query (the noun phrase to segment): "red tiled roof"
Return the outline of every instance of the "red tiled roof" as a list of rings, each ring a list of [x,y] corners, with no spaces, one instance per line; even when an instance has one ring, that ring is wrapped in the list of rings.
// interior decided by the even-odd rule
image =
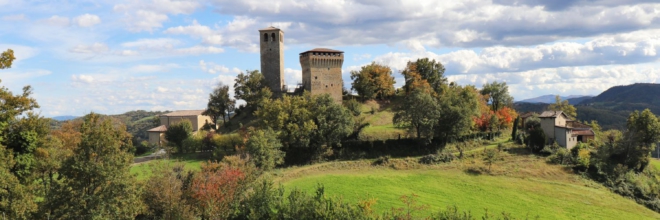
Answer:
[[[159,126],[148,130],[148,132],[163,132],[167,131],[167,127],[165,125],[161,125]]]
[[[314,49],[303,52],[300,54],[304,54],[310,52],[320,52],[337,53],[345,53],[342,51],[336,50],[325,48],[314,48]]]
[[[575,135],[593,136],[595,135],[593,131],[589,129],[590,130],[573,130],[572,134]]]
[[[179,110],[181,111],[176,111],[165,114],[162,115],[164,116],[193,116],[202,115],[202,113],[206,110]]]

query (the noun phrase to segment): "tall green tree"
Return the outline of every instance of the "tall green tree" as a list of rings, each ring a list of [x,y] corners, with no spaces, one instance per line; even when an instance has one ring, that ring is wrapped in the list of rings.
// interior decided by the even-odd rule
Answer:
[[[312,111],[314,116],[314,123],[318,126],[313,139],[319,144],[329,146],[339,144],[343,138],[347,137],[353,131],[354,121],[353,117],[348,109],[339,104],[335,103],[329,94],[323,94],[313,98]]]
[[[226,119],[230,112],[234,110],[235,103],[234,99],[230,98],[229,93],[229,86],[225,85],[219,84],[213,91],[209,96],[209,100],[207,105],[207,109],[202,113],[205,115],[210,116],[213,121],[214,126],[214,130],[218,130],[217,122],[221,116],[223,120],[223,124],[226,124]]]
[[[446,90],[444,94],[438,98],[439,108],[439,115],[435,121],[436,131],[436,136],[442,138],[444,144],[445,142],[451,139],[456,139],[470,132],[473,122],[473,118],[479,114],[478,106],[479,102],[476,88],[469,86],[462,87],[452,83]]]
[[[393,123],[398,126],[410,128],[415,131],[417,138],[422,138],[422,136],[431,137],[433,133],[433,129],[440,115],[440,107],[436,100],[428,93],[421,90],[414,90],[411,94],[406,96],[403,102],[398,108],[393,118]]]
[[[280,164],[284,163],[284,157],[285,153],[281,150],[282,146],[281,142],[277,138],[277,134],[271,129],[266,129],[264,130],[252,130],[246,144],[246,149],[250,155],[250,160],[254,162],[255,166],[260,168],[264,170],[271,170]]]
[[[166,140],[172,143],[177,147],[178,153],[184,153],[183,142],[185,140],[191,135],[192,131],[193,131],[191,122],[187,120],[184,120],[180,122],[169,126],[166,131],[164,136]]]
[[[660,122],[656,116],[648,109],[641,112],[635,111],[628,117],[627,126],[628,129],[624,135],[628,137],[630,141],[621,145],[625,148],[626,154],[626,165],[631,168],[641,172],[644,170],[650,161],[650,154],[656,145],[660,140]]]
[[[247,73],[240,72],[235,80],[234,88],[235,92],[235,98],[245,100],[247,109],[255,110],[259,107],[259,103],[266,99],[269,99],[272,95],[272,93],[268,87],[265,79],[262,73],[256,70],[251,71],[247,71]]]
[[[555,103],[551,104],[548,106],[548,110],[555,111],[562,111],[566,114],[573,119],[577,119],[577,112],[576,108],[572,105],[569,104],[568,100],[564,100],[562,101],[560,96],[557,95],[555,98]]]
[[[395,91],[394,86],[395,81],[392,75],[392,70],[387,66],[372,62],[371,64],[361,67],[360,71],[351,71],[351,79],[353,80],[352,87],[364,100],[377,98],[384,99],[394,94]]]
[[[409,61],[406,66],[402,73],[405,79],[405,83],[404,88],[407,93],[413,92],[416,88],[424,87],[425,83],[424,82],[428,83],[428,85],[435,93],[440,94],[447,84],[447,80],[444,75],[445,69],[443,65],[438,61],[427,58],[418,59],[414,62]]]
[[[134,219],[143,208],[143,204],[140,199],[140,188],[135,177],[129,173],[130,167],[133,161],[133,155],[127,151],[131,148],[131,138],[123,126],[116,127],[108,120],[101,120],[99,115],[92,113],[84,117],[84,121],[80,129],[82,136],[80,144],[74,151],[74,155],[65,161],[59,175],[63,182],[54,186],[56,192],[46,198],[46,204],[54,209],[47,218],[54,219]]]
[[[493,111],[497,111],[506,106],[511,106],[513,103],[513,97],[509,94],[508,87],[506,82],[498,83],[496,80],[491,83],[486,83],[481,91],[481,94],[487,97]]]

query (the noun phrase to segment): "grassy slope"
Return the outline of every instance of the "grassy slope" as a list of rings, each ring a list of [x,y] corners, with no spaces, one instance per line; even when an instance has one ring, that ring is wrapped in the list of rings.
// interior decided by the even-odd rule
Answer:
[[[376,140],[395,139],[399,137],[404,137],[408,136],[408,132],[406,130],[395,127],[392,122],[394,115],[393,108],[398,99],[394,99],[389,103],[374,101],[372,100],[364,102],[361,107],[362,113],[360,117],[364,117],[366,122],[370,124],[370,126],[365,128],[360,136],[360,139],[367,140]],[[370,114],[373,108],[375,114]]]
[[[278,171],[276,180],[288,188],[299,188],[312,191],[318,183],[323,183],[327,194],[341,196],[352,203],[369,197],[378,199],[374,208],[381,212],[388,211],[390,207],[403,207],[399,199],[401,195],[413,193],[419,195],[418,203],[429,205],[431,211],[451,205],[456,205],[462,210],[470,210],[473,214],[482,215],[486,207],[490,213],[510,212],[516,217],[534,216],[538,215],[543,219],[659,219],[660,215],[630,200],[613,193],[600,185],[573,174],[560,166],[546,164],[543,158],[525,154],[523,149],[514,154],[502,153],[504,158],[493,166],[491,175],[477,175],[464,172],[468,167],[483,166],[483,162],[478,157],[448,164],[432,166],[421,166],[406,170],[397,170],[381,166],[371,166],[368,161],[333,162]]]
[[[167,163],[182,162],[185,169],[197,171],[201,170],[201,163],[207,160],[197,154],[185,154],[183,155],[175,155],[168,159],[158,160],[154,160],[138,164],[133,165],[130,170],[131,174],[136,174],[138,177],[138,179],[145,179],[149,177],[151,173],[152,166],[156,166],[162,163]]]

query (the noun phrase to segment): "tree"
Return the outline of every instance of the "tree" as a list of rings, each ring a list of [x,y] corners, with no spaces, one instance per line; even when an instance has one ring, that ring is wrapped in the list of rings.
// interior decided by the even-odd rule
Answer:
[[[413,91],[417,88],[422,88],[428,85],[434,93],[440,94],[446,85],[448,80],[444,76],[445,68],[441,63],[434,60],[429,60],[429,58],[422,58],[417,60],[414,62],[408,62],[405,69],[402,72],[406,81],[404,87],[407,94]]]
[[[415,90],[410,95],[406,96],[403,102],[399,107],[393,118],[393,123],[398,126],[403,127],[407,127],[414,130],[416,133],[417,138],[421,138],[423,135],[427,137],[433,135],[433,128],[440,114],[440,107],[435,99],[430,94],[425,92],[422,90]]]
[[[0,69],[6,69],[11,67],[12,65],[12,63],[15,59],[14,53],[12,49],[7,49],[7,51],[1,53],[0,56]]]
[[[140,188],[134,176],[130,174],[130,167],[133,162],[133,155],[127,151],[131,148],[131,137],[122,126],[117,127],[113,126],[110,120],[101,120],[99,115],[92,113],[84,117],[84,121],[80,128],[81,135],[81,141],[78,147],[74,149],[74,154],[65,161],[59,175],[62,179],[61,183],[54,186],[54,193],[45,198],[47,204],[54,211],[47,217],[55,219],[72,219],[76,218],[87,219],[134,219],[144,206],[140,200]]]
[[[354,116],[358,116],[362,113],[361,110],[361,106],[359,102],[354,99],[349,99],[349,100],[345,102],[346,107]]]
[[[207,109],[203,112],[203,116],[204,115],[210,116],[213,121],[214,126],[214,130],[218,130],[217,122],[221,116],[223,120],[223,124],[226,124],[226,119],[230,112],[233,111],[235,104],[235,100],[229,97],[229,86],[225,85],[219,84],[213,91],[209,96],[209,101],[207,105]]]
[[[514,97],[510,96],[506,82],[498,83],[496,80],[491,83],[486,83],[481,91],[481,94],[487,97],[488,101],[491,105],[491,109],[495,112],[506,106],[511,106],[513,103],[513,98]]]
[[[392,75],[392,70],[387,66],[372,62],[371,64],[361,67],[361,71],[351,71],[351,79],[353,80],[352,87],[363,99],[376,99],[374,98],[384,99],[394,94],[394,85],[395,81]]]
[[[256,110],[260,106],[259,104],[265,99],[269,99],[272,95],[272,93],[267,85],[266,81],[262,73],[256,70],[251,71],[247,71],[247,74],[243,73],[244,72],[239,73],[235,80],[234,88],[235,92],[235,98],[245,100],[247,109]]]
[[[344,108],[342,105],[335,103],[329,94],[323,94],[314,97],[312,101],[312,110],[314,117],[314,123],[318,126],[312,142],[329,147],[336,144],[339,144],[341,140],[349,135],[353,131],[354,121],[352,116],[348,109]]]
[[[151,175],[147,182],[149,183],[149,187],[145,187],[142,195],[144,203],[147,207],[145,219],[163,219],[167,220],[186,219],[195,219],[193,202],[191,200],[191,195],[190,191],[192,180],[194,176],[192,171],[186,171],[183,163],[178,162],[176,163],[154,163],[155,166],[151,169]]]
[[[256,166],[264,170],[270,170],[274,168],[278,165],[284,163],[284,157],[285,153],[281,151],[282,145],[277,138],[277,134],[271,129],[264,130],[254,130],[250,131],[249,137],[246,144],[246,149],[250,156],[250,160],[252,160]]]
[[[494,162],[498,160],[499,154],[498,156],[498,151],[494,149],[488,149],[484,151],[484,156],[483,160],[488,164],[488,172],[490,172],[491,171],[491,167]]]
[[[548,106],[548,110],[555,111],[562,111],[566,114],[572,119],[576,119],[577,117],[577,112],[576,108],[572,105],[569,104],[568,100],[564,100],[562,101],[560,96],[557,95],[555,98],[555,103]]]
[[[180,122],[169,126],[166,131],[165,134],[165,139],[170,142],[171,142],[177,147],[178,151],[178,153],[183,153],[184,151],[183,145],[183,141],[187,139],[191,135],[192,131],[192,126],[191,122],[187,120],[184,120]]]
[[[630,141],[624,141],[621,146],[625,148],[626,159],[625,163],[628,167],[634,169],[639,172],[643,171],[650,161],[650,154],[659,140],[660,142],[660,121],[648,108],[641,112],[635,111],[628,117],[627,126],[628,129],[624,135]]]
[[[195,176],[192,182],[192,197],[196,202],[196,207],[199,209],[202,219],[227,219],[231,213],[237,197],[242,193],[241,186],[246,177],[245,173],[240,169],[221,165],[221,164],[211,162],[202,164],[201,172]]]
[[[473,118],[478,115],[478,93],[475,87],[469,86],[462,87],[452,83],[445,91],[445,92],[442,96],[438,98],[439,108],[439,116],[436,120],[436,136],[442,138],[444,144],[451,139],[457,139],[468,133],[473,126]]]
[[[521,119],[520,116],[517,116],[514,121],[512,127],[512,132],[511,136],[512,140],[516,140],[517,134],[518,134],[517,130],[518,131],[519,124]]]

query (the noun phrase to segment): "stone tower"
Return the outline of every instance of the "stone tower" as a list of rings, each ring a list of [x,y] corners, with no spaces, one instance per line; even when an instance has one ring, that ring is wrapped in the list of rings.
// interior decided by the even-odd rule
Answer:
[[[261,72],[264,76],[270,89],[274,94],[279,96],[286,91],[284,80],[284,58],[283,54],[284,50],[283,37],[283,31],[272,26],[267,28],[259,30],[260,36],[260,50]]]
[[[342,90],[343,86],[342,73],[342,67],[344,56],[343,51],[334,50],[325,48],[317,48],[312,50],[307,51],[300,54],[300,61],[302,69],[303,88],[308,91],[313,95],[328,93],[337,103],[342,104]]]

